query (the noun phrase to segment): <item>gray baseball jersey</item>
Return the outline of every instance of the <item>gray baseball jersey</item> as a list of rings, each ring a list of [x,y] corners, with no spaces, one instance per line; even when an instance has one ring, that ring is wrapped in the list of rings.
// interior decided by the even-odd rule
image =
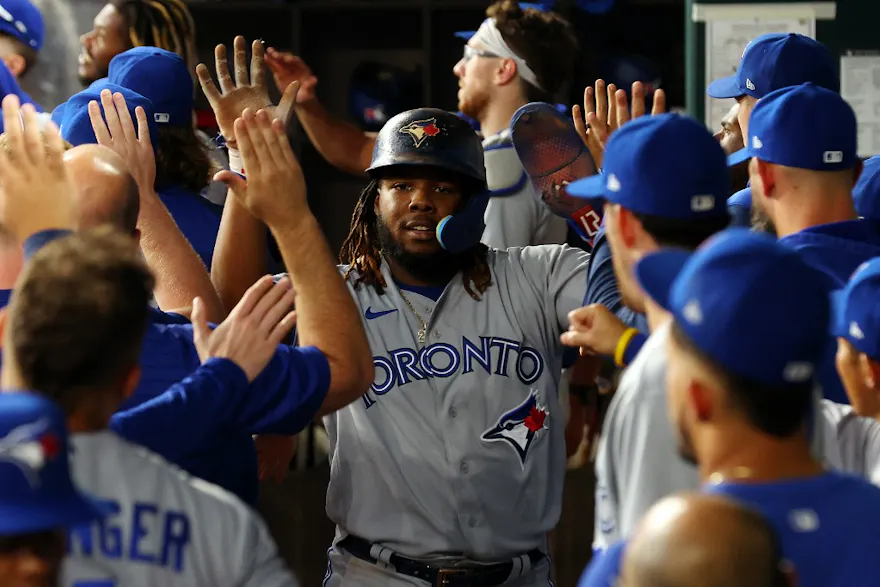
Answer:
[[[518,157],[512,143],[510,129],[506,129],[483,140],[488,188],[495,194],[490,200],[484,217],[486,226],[481,241],[489,247],[502,249],[532,245],[565,243],[567,235],[567,226],[564,219],[555,215],[541,202]]]
[[[253,511],[231,494],[216,486],[190,476],[153,453],[129,443],[110,431],[73,435],[71,463],[74,479],[79,487],[97,497],[113,503],[118,512],[102,521],[71,530],[62,583],[66,587],[157,587],[224,587],[290,587],[298,584],[280,558],[264,524]]]
[[[428,559],[458,555],[477,561],[500,561],[546,545],[546,533],[555,527],[560,515],[565,466],[564,423],[556,412],[563,349],[558,338],[568,323],[567,313],[583,304],[588,254],[566,246],[546,245],[488,252],[492,284],[477,302],[465,291],[460,274],[449,283],[437,301],[397,287],[385,263],[381,271],[388,285],[383,296],[367,285],[351,290],[361,311],[374,357],[375,380],[363,398],[324,419],[331,443],[331,474],[327,497],[327,514],[338,525],[337,537],[351,533],[410,557]],[[416,336],[423,326],[416,314],[427,320],[427,340],[422,345]]]
[[[600,550],[629,535],[647,510],[658,500],[675,492],[698,489],[700,483],[697,469],[684,461],[678,454],[676,437],[668,417],[666,385],[667,343],[670,331],[668,323],[657,329],[645,343],[622,377],[605,419],[596,461],[596,508],[593,550]],[[851,407],[820,399],[816,396],[817,425],[813,429],[813,453],[829,468],[865,477],[877,484],[880,465],[880,423],[855,415]]]

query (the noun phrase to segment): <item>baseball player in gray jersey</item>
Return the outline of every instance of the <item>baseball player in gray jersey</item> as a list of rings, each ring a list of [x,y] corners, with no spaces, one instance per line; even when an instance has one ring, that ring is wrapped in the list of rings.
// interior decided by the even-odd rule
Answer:
[[[147,450],[129,443],[105,427],[117,404],[136,386],[140,342],[147,323],[152,277],[127,236],[103,229],[55,240],[38,251],[23,272],[10,307],[4,342],[3,388],[8,389],[38,389],[63,407],[71,433],[73,478],[79,486],[112,505],[115,512],[97,523],[78,526],[70,531],[62,584],[71,587],[86,585],[178,586],[296,586],[296,581],[283,564],[263,522],[242,501],[218,487],[192,477]],[[210,334],[195,308],[196,344],[204,363],[183,386],[214,386],[219,390],[244,376],[250,382],[265,365],[261,356],[278,344],[262,325],[290,311],[289,283],[280,287],[264,280],[242,299],[242,307],[250,305],[252,312],[232,311],[228,324],[241,320],[241,328],[224,324]],[[66,354],[58,350],[75,345],[77,349]]]
[[[558,339],[569,311],[583,304],[588,254],[559,244],[492,251],[479,242],[486,199],[482,143],[469,125],[451,112],[423,108],[393,117],[380,132],[369,172],[373,178],[361,194],[341,257],[346,264],[340,268],[361,311],[374,357],[375,381],[361,400],[323,419],[331,442],[331,475],[327,499],[327,512],[338,528],[330,554],[324,587],[346,585],[509,585],[548,585],[547,534],[559,521],[565,466],[564,422],[556,410],[563,349]],[[236,246],[259,252],[250,240],[264,238],[265,230],[239,206],[224,210],[224,222],[235,227]],[[222,288],[232,289],[226,267],[232,258],[223,252],[214,258]]]
[[[485,180],[481,142],[468,125],[455,115],[432,108],[405,112],[391,119],[380,132],[369,172],[373,178],[361,195],[341,257],[353,296],[363,312],[376,368],[374,383],[362,400],[324,419],[331,442],[331,476],[327,500],[328,514],[338,527],[324,585],[547,585],[550,578],[545,536],[558,522],[565,465],[564,423],[555,412],[562,356],[558,337],[568,312],[583,301],[587,253],[560,245],[491,250],[478,242],[480,232],[457,235],[458,253],[445,250],[447,228],[454,234],[456,221],[478,211]]]
[[[493,193],[485,214],[486,227],[481,241],[488,246],[501,249],[522,246],[565,242],[567,233],[566,221],[552,214],[541,201],[518,159],[510,138],[510,121],[517,109],[530,102],[540,101],[549,102],[567,85],[573,71],[577,42],[569,23],[556,13],[525,7],[511,0],[495,2],[486,11],[486,19],[465,46],[463,55],[452,70],[459,81],[458,108],[465,115],[479,122],[484,139],[486,178],[488,186]],[[332,116],[316,98],[317,79],[301,58],[269,48],[266,59],[279,88],[286,88],[292,81],[299,80],[302,84],[296,109],[297,115],[314,146],[331,164],[347,172],[360,175],[370,165],[376,139],[375,133],[365,133],[356,127]]]

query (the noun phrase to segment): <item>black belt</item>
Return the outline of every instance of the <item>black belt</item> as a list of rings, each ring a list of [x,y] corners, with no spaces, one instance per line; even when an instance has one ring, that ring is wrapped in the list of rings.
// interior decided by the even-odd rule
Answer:
[[[396,572],[425,581],[435,587],[495,587],[507,581],[513,568],[513,561],[468,568],[461,567],[439,568],[392,553],[388,559]],[[370,554],[372,544],[365,539],[350,535],[340,541],[337,545],[359,559],[375,564],[380,562]],[[546,557],[539,549],[532,549],[527,555],[533,567]]]

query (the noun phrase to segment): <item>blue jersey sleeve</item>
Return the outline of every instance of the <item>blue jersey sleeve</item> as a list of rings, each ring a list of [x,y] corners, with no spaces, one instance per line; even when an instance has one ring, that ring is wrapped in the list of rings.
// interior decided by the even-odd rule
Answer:
[[[603,552],[594,552],[592,560],[582,575],[578,583],[578,587],[616,587],[621,570],[623,555],[625,550],[626,542],[622,540],[612,545]]]
[[[62,229],[50,229],[38,232],[26,238],[22,246],[24,259],[28,260],[45,245],[59,238],[72,234],[72,230]]]
[[[129,441],[143,446],[174,462],[204,446],[205,442],[216,434],[217,430],[232,420],[249,388],[246,375],[235,363],[226,359],[210,359],[192,374],[170,388],[164,393],[131,409],[117,413],[111,418],[110,428]]]
[[[330,367],[326,357],[317,347],[296,347],[280,345],[269,364],[251,385],[251,392],[241,408],[241,413],[236,415],[237,424],[253,434],[280,434],[291,435],[299,432],[315,419],[329,389],[330,381]]]
[[[644,315],[636,312],[624,305],[615,274],[614,274],[610,248],[603,227],[596,237],[588,268],[588,278],[585,306],[596,303],[604,305],[616,314],[618,318],[628,326],[635,327],[645,334],[649,333],[647,321]]]

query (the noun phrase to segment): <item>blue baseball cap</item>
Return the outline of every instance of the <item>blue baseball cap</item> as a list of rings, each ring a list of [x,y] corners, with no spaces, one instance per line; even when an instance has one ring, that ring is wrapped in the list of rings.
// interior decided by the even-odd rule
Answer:
[[[105,88],[114,93],[121,93],[124,97],[130,113],[136,125],[135,110],[137,106],[143,107],[146,112],[152,143],[155,151],[157,145],[158,127],[155,121],[153,105],[147,98],[129,89],[109,82],[106,77],[93,83],[87,88],[72,96],[65,102],[61,104],[52,112],[51,119],[59,127],[62,137],[74,146],[97,143],[97,139],[93,130],[88,111],[88,105],[90,101],[94,100],[101,104],[100,94]]]
[[[874,220],[880,220],[880,154],[867,159],[863,162],[864,166],[861,174],[853,190],[853,198],[857,212],[862,218]]]
[[[830,320],[830,302],[822,274],[806,264],[796,252],[780,244],[772,237],[742,228],[729,228],[710,238],[694,253],[673,249],[665,249],[645,257],[635,267],[636,276],[643,290],[655,301],[673,315],[676,323],[697,348],[735,375],[770,385],[788,385],[803,384],[811,380],[828,345],[827,325]]]
[[[108,81],[133,91],[148,99],[153,104],[154,110],[153,116],[157,124],[164,126],[185,127],[192,126],[194,96],[193,80],[184,59],[175,53],[159,48],[146,46],[133,48],[115,56],[109,63]]]
[[[729,172],[726,167],[725,155],[719,143],[702,123],[691,117],[674,113],[653,116],[645,116],[628,123],[613,134],[606,146],[603,173],[573,182],[565,190],[572,195],[584,198],[602,198],[634,212],[667,218],[690,219],[727,215],[727,199],[729,191]]]
[[[84,524],[112,513],[112,505],[90,497],[79,491],[72,483],[69,466],[69,447],[64,415],[58,407],[48,399],[32,393],[3,392],[0,396],[0,535],[10,536]]]
[[[734,98],[746,95],[761,99],[771,92],[786,87],[811,82],[839,93],[840,83],[834,56],[825,45],[805,35],[790,33],[770,33],[755,38],[746,47],[734,76],[718,79],[708,85],[707,94],[715,99]]]
[[[0,32],[9,35],[35,50],[39,51],[43,44],[45,30],[42,16],[38,8],[28,0],[0,0]]]
[[[750,186],[738,191],[729,197],[727,201],[727,207],[736,206],[748,209],[751,209],[752,197],[752,191]]]
[[[523,10],[530,8],[544,12],[551,10],[556,3],[556,0],[546,0],[542,2],[531,3],[527,2],[520,2],[519,5]],[[478,31],[472,30],[468,31],[458,31],[453,33],[454,36],[463,40],[467,41]],[[613,4],[613,0],[609,0],[611,1]]]
[[[844,289],[833,292],[831,297],[834,315],[830,331],[833,336],[846,339],[859,351],[876,360],[880,360],[880,303],[880,258],[874,258],[862,264],[853,274]]]
[[[774,90],[758,102],[752,111],[748,127],[748,135],[745,148],[728,156],[728,164],[733,166],[753,157],[775,164],[804,169],[820,171],[834,171],[854,168],[858,163],[858,129],[856,116],[852,108],[838,93],[811,83]]]

